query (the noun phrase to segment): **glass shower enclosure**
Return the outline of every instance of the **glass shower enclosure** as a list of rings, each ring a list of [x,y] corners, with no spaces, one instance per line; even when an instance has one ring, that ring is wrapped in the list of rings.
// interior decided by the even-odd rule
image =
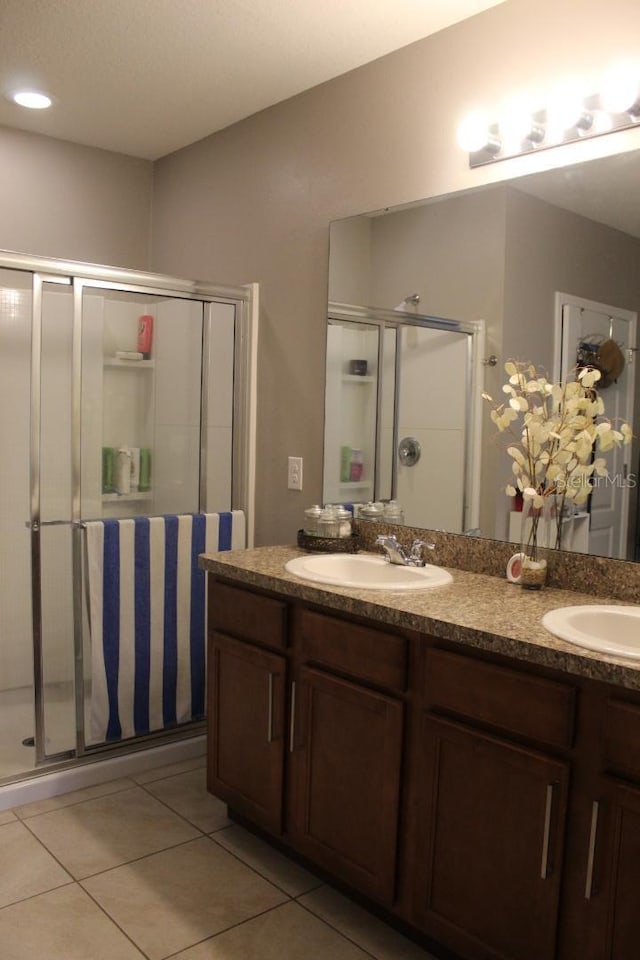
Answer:
[[[329,303],[327,331],[323,499],[327,503],[360,503],[398,499],[404,510],[405,521],[409,526],[462,532],[479,526],[482,379],[483,375],[484,322],[457,320],[356,305]]]
[[[0,785],[26,778],[59,765],[72,765],[96,754],[128,747],[93,741],[89,734],[92,688],[85,543],[86,524],[96,520],[243,511],[247,546],[252,543],[254,478],[256,287],[221,287],[148,274],[0,252],[0,429],[4,454],[0,471]],[[202,733],[201,722],[150,735],[149,740]],[[151,328],[150,340],[138,339],[141,327]]]

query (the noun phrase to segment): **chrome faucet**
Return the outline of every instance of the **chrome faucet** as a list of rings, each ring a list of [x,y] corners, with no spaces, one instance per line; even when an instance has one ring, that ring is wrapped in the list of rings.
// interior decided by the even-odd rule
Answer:
[[[379,535],[375,541],[376,545],[381,546],[385,552],[387,561],[393,564],[409,566],[425,566],[427,562],[423,559],[422,552],[423,547],[431,550],[435,549],[435,544],[418,539],[413,541],[409,555],[397,540],[396,535]]]

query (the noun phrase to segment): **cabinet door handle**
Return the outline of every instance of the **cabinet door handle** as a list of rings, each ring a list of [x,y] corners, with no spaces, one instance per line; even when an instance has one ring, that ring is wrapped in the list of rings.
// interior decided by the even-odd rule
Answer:
[[[291,684],[290,715],[289,744],[289,750],[292,754],[294,750],[295,740],[295,719],[296,697],[296,683],[294,680]]]
[[[594,801],[592,805],[592,811],[587,863],[585,891],[585,899],[590,900],[594,894],[593,883],[594,866],[599,814],[599,801]]]
[[[273,734],[273,696],[274,674],[269,672],[268,677],[268,719],[267,742],[271,743],[274,739]]]
[[[541,864],[541,879],[545,880],[550,876],[549,863],[550,840],[553,800],[554,796],[554,783],[547,784],[543,840]]]

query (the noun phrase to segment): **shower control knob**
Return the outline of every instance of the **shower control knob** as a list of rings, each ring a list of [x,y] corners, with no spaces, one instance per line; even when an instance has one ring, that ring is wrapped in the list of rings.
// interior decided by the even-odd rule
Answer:
[[[398,456],[400,463],[404,466],[413,466],[417,464],[421,456],[421,446],[418,440],[412,437],[405,437],[400,442],[398,448]]]

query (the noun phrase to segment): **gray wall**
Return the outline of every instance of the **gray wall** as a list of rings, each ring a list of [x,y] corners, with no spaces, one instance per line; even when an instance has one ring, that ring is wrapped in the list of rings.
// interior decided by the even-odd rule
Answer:
[[[624,309],[640,312],[640,241],[618,231],[547,203],[513,188],[507,191],[507,224],[505,250],[504,334],[504,356],[533,360],[551,372],[554,330],[554,292],[558,291]]]
[[[640,26],[640,4],[635,0],[509,0],[500,6],[245,120],[155,164],[0,128],[0,247],[36,254],[101,262],[227,282],[260,281],[262,302],[259,365],[258,484],[257,543],[291,541],[306,505],[321,498],[322,477],[323,395],[328,257],[328,225],[331,220],[637,147],[640,143],[637,129],[471,171],[454,138],[459,117],[478,104],[497,105],[509,93],[524,86],[543,88],[556,78],[580,72],[593,77],[615,57],[635,56]],[[304,492],[286,491],[286,456],[304,456]],[[153,189],[152,249],[149,255],[150,195]]]
[[[498,7],[267,110],[158,162],[155,169],[152,267],[156,270],[229,282],[260,281],[261,290],[259,382],[257,543],[290,542],[301,523],[303,508],[321,497],[325,331],[328,269],[328,227],[331,220],[581,160],[639,146],[637,130],[470,171],[454,139],[459,118],[481,102],[498,105],[505,96],[523,86],[546,87],[553,79],[581,72],[593,77],[616,56],[633,55],[640,28],[640,3],[629,0],[510,0]],[[304,491],[300,493],[286,491],[287,455],[304,456]],[[488,391],[500,390],[501,372],[489,371]]]
[[[39,256],[95,262],[137,269],[150,269],[150,239],[153,166],[150,162],[0,126],[0,248]]]

